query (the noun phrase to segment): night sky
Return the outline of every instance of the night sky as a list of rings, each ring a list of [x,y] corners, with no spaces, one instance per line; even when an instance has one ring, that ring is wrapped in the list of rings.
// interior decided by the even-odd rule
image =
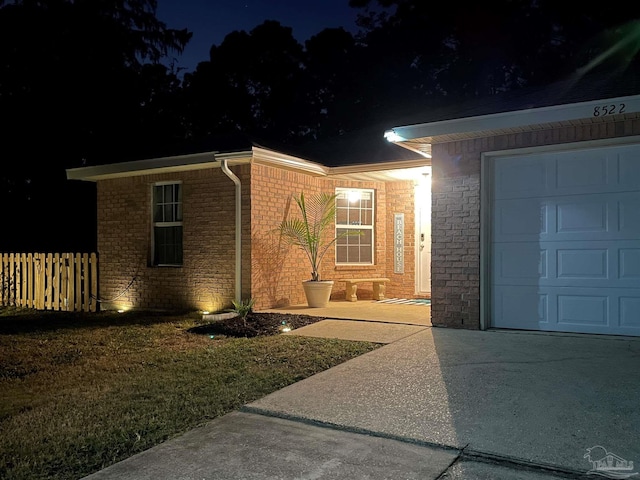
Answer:
[[[182,56],[177,57],[179,66],[193,72],[198,62],[208,60],[208,53],[212,44],[219,45],[227,34],[235,30],[249,31],[266,20],[278,20],[282,25],[292,27],[294,37],[301,43],[328,27],[342,27],[354,33],[357,29],[355,22],[358,10],[348,7],[348,0],[158,0],[157,17],[171,28],[180,29],[185,28],[194,33]]]

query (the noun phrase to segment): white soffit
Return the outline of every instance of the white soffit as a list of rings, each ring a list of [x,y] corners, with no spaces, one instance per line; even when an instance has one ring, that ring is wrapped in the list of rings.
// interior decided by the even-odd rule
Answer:
[[[526,132],[554,126],[565,126],[595,123],[617,118],[630,114],[640,114],[640,95],[634,95],[600,100],[521,110],[420,124],[395,127],[385,132],[385,137],[395,139],[396,143],[412,150],[431,143],[456,140],[496,134]]]

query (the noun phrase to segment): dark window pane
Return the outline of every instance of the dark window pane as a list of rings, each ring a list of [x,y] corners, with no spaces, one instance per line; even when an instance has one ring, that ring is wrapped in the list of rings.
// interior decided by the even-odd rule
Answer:
[[[154,264],[163,265],[181,265],[183,260],[182,226],[175,226],[173,227],[155,227],[154,232],[154,238],[155,242],[154,249]]]

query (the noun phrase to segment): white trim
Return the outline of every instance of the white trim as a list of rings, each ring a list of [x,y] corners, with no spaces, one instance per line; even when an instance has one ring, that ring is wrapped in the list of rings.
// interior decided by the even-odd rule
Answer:
[[[398,126],[386,131],[384,135],[388,138],[394,138],[396,144],[408,140],[435,137],[443,135],[459,134],[506,129],[561,122],[567,122],[584,119],[607,119],[604,115],[594,116],[595,109],[614,104],[616,105],[625,104],[625,113],[635,113],[640,112],[640,95],[629,96],[545,107],[520,110],[440,121],[404,126]]]
[[[155,228],[158,227],[164,228],[177,227],[183,227],[183,220],[170,222],[156,222],[154,218],[156,202],[155,201],[155,186],[180,185],[181,188],[183,183],[180,179],[175,181],[165,181],[155,182],[150,185],[151,197],[151,245],[150,252],[151,256],[150,261],[150,265],[154,267],[183,267],[184,263],[184,258],[181,264],[155,263]],[[182,253],[184,256],[184,244],[182,247]],[[181,195],[183,196],[185,192],[181,191]],[[183,199],[179,203],[183,205]],[[184,240],[184,229],[183,231],[183,242]]]
[[[164,173],[171,173],[212,168],[220,168],[219,160],[226,159],[233,165],[250,163],[252,152],[248,151],[221,153],[212,151],[202,153],[149,159],[78,168],[67,169],[67,179],[72,180],[96,181],[117,178]]]
[[[253,162],[286,169],[291,169],[301,171],[316,176],[327,176],[330,169],[318,163],[305,160],[296,157],[272,150],[265,149],[260,147],[253,147],[252,151],[253,155]]]
[[[413,160],[406,160],[394,162],[388,162],[373,164],[363,164],[332,167],[328,169],[328,176],[333,176],[358,173],[366,173],[380,171],[404,169],[428,166],[431,166],[431,160],[424,158],[421,158]]]
[[[349,191],[369,192],[371,196],[371,207],[372,221],[371,225],[359,225],[337,224],[337,208],[336,211],[336,219],[334,222],[334,230],[337,234],[337,230],[371,230],[371,262],[364,263],[342,262],[337,262],[337,257],[338,243],[336,242],[334,246],[334,251],[335,259],[334,264],[337,266],[371,266],[375,265],[376,238],[375,229],[377,219],[376,202],[376,193],[375,189],[368,188],[335,187],[334,191],[336,195],[344,192],[348,194]]]
[[[480,284],[479,290],[480,296],[480,328],[484,330],[492,327],[491,322],[491,262],[492,199],[491,194],[493,190],[493,166],[497,158],[507,156],[520,156],[551,152],[565,152],[575,150],[582,150],[623,146],[628,145],[640,145],[640,136],[627,136],[596,140],[537,146],[485,152],[481,152],[480,201]]]
[[[479,260],[480,264],[479,290],[480,300],[480,329],[485,330],[490,327],[491,312],[490,291],[491,277],[490,279],[491,265],[491,212],[492,200],[491,196],[492,186],[492,169],[490,168],[493,164],[491,157],[482,152],[480,162],[480,229],[480,256]]]

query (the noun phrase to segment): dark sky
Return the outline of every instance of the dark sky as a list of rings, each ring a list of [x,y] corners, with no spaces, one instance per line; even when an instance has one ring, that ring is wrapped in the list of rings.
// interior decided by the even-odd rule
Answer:
[[[358,10],[348,7],[348,0],[158,0],[157,17],[171,28],[181,29],[186,28],[193,32],[193,36],[183,55],[177,59],[179,67],[184,67],[188,71],[193,71],[198,62],[208,60],[208,53],[212,44],[219,45],[227,34],[235,30],[249,31],[266,20],[278,20],[282,25],[292,27],[294,37],[303,44],[305,40],[327,27],[342,27],[354,33],[357,29],[355,22]]]

